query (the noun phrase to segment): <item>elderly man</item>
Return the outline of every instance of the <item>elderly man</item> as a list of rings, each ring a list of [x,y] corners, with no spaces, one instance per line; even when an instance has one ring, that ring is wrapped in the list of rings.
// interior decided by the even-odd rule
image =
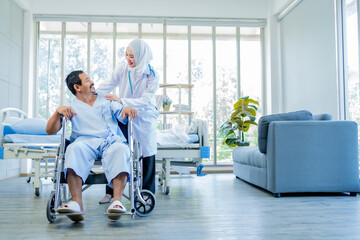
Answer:
[[[122,133],[118,126],[117,120],[126,123],[126,117],[134,118],[137,114],[136,110],[129,106],[125,106],[116,101],[108,101],[103,96],[96,94],[94,84],[87,75],[82,71],[73,71],[66,77],[66,83],[69,89],[76,97],[68,106],[62,106],[58,108],[48,121],[46,130],[49,135],[57,133],[61,128],[61,115],[70,120],[72,124],[72,133],[70,139],[70,144],[65,154],[65,174],[73,200],[63,205],[56,210],[60,213],[74,213],[67,216],[74,221],[81,221],[84,219],[82,199],[82,186],[87,178],[96,158],[101,158],[105,174],[109,184],[114,187],[114,198],[112,203],[108,209],[108,213],[122,213],[126,212],[126,208],[121,204],[121,199],[129,174],[129,168],[130,150]]]

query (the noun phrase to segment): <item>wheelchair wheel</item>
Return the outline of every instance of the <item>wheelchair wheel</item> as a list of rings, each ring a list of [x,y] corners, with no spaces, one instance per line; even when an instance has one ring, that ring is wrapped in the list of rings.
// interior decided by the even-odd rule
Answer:
[[[53,191],[50,195],[47,205],[46,214],[47,214],[47,218],[50,223],[52,223],[54,222],[56,218],[55,213],[56,215],[55,206],[55,192]]]
[[[146,203],[146,205],[145,205],[139,201],[137,197],[135,199],[135,204],[136,214],[141,217],[143,217],[147,216],[152,212],[156,205],[156,199],[154,195],[151,191],[147,190],[141,190],[140,194]]]

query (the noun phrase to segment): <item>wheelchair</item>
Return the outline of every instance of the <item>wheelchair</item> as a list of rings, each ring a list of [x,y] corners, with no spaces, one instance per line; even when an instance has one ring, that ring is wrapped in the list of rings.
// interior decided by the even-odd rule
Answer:
[[[133,220],[136,215],[142,217],[148,216],[154,209],[156,205],[156,199],[154,195],[151,191],[142,189],[141,184],[142,175],[141,154],[141,148],[135,139],[133,139],[132,132],[133,134],[132,120],[129,120],[128,125],[122,125],[119,123],[120,128],[128,141],[130,148],[130,169],[129,192],[128,194],[123,193],[123,197],[129,200],[131,205],[130,210],[125,213],[103,213],[110,218],[115,220],[119,219],[121,215],[130,215]],[[49,197],[46,208],[46,212],[47,218],[50,223],[53,223],[58,216],[65,216],[73,213],[57,213],[58,207],[72,199],[67,184],[64,173],[65,151],[69,141],[65,139],[66,127],[66,121],[62,115],[62,133],[61,142],[57,150],[55,161],[54,176],[53,180],[54,184],[54,188]],[[107,184],[107,180],[104,173],[97,173],[92,172],[91,171],[82,188],[83,192],[94,184]],[[95,165],[97,165],[100,159],[95,161]]]

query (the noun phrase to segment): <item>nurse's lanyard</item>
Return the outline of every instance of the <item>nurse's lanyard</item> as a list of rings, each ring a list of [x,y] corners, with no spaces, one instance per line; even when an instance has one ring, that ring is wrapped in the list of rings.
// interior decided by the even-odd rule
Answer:
[[[130,86],[131,93],[133,96],[132,82],[131,84],[130,70],[128,73],[128,77]],[[153,74],[155,78],[155,73],[153,69],[151,68],[150,64],[148,64],[149,68],[149,69]],[[149,78],[149,75],[146,76]]]

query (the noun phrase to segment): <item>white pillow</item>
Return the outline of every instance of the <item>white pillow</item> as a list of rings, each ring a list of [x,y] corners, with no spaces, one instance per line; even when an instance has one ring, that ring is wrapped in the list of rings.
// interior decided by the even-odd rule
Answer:
[[[46,130],[47,121],[43,119],[37,118],[27,118],[29,119],[24,119],[17,122],[9,126],[15,133],[19,134],[23,134],[42,135],[47,135]]]

